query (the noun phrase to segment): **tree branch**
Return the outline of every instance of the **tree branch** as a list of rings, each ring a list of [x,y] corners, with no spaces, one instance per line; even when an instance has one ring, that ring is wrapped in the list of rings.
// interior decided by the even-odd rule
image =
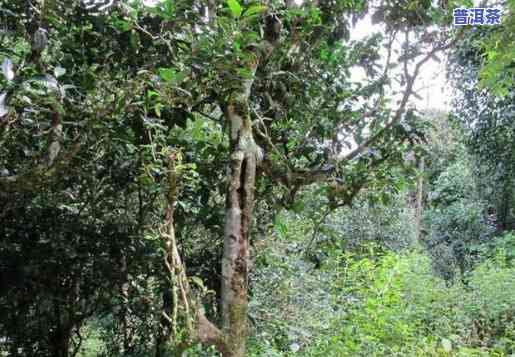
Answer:
[[[443,46],[436,46],[430,51],[416,64],[412,74],[409,74],[408,69],[407,57],[404,61],[404,70],[407,82],[401,101],[390,122],[388,123],[375,134],[370,136],[368,139],[363,142],[355,149],[340,160],[343,161],[350,161],[376,141],[389,129],[400,121],[405,110],[410,97],[413,93],[413,87],[421,67],[432,57],[438,52],[446,50],[454,46],[460,36],[456,36],[454,40]]]

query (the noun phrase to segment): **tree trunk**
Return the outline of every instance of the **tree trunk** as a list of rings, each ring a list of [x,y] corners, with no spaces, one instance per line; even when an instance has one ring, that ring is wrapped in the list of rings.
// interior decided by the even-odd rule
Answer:
[[[66,309],[62,309],[61,306],[62,302],[55,299],[53,302],[53,307],[55,318],[55,324],[54,328],[50,332],[49,340],[50,348],[52,352],[52,356],[57,357],[68,357],[69,355],[71,331],[71,324],[69,318],[68,312]]]
[[[230,356],[245,356],[245,342],[247,334],[247,309],[248,303],[247,290],[248,280],[249,230],[251,219],[254,193],[255,171],[256,173],[255,159],[240,151],[234,154],[232,160],[232,168],[230,186],[227,201],[227,212],[224,242],[224,251],[222,265],[222,302],[223,324],[229,351],[231,351]]]
[[[256,172],[256,167],[261,158],[261,150],[255,142],[253,137],[251,120],[248,108],[248,99],[252,80],[243,84],[243,93],[233,97],[225,108],[225,116],[230,128],[231,150],[231,161],[226,198],[226,210],[224,240],[224,248],[222,262],[222,305],[223,327],[227,350],[223,357],[241,357],[245,355],[247,332],[248,286],[249,234],[252,218],[254,203]]]
[[[63,335],[56,335],[52,340],[52,352],[54,357],[68,357],[69,355],[69,336]]]

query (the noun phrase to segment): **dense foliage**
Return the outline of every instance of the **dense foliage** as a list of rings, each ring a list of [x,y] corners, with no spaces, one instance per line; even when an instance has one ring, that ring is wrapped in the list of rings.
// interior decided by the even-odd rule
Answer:
[[[263,0],[165,0],[152,2],[135,0],[0,0],[0,356],[222,356],[325,355],[345,356],[404,355],[508,355],[514,353],[513,289],[515,209],[514,172],[513,1],[507,2],[503,25],[486,29],[451,29],[452,10],[467,1]],[[452,114],[417,110],[419,79],[428,64],[448,54],[457,104]],[[376,26],[362,39],[353,35],[357,23],[370,20]]]

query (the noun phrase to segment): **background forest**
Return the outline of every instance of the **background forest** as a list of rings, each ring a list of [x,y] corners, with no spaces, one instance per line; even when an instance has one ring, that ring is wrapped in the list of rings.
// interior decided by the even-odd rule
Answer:
[[[148,0],[0,0],[0,356],[38,357],[149,356],[515,356],[515,1],[496,2],[503,11],[500,25],[452,27],[453,8],[474,6],[471,1],[387,0],[261,0]],[[453,109],[445,110],[429,96],[426,101],[430,109],[421,110],[421,74],[440,61],[446,65]],[[366,19],[375,25],[365,37],[354,37],[355,26]]]

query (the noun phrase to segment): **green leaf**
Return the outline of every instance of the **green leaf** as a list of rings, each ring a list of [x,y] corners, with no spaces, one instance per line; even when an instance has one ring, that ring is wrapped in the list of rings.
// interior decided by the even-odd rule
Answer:
[[[153,90],[148,90],[147,95],[148,98],[150,99],[154,97],[159,97],[159,93]]]
[[[296,200],[298,201],[295,201],[292,207],[292,209],[294,212],[299,213],[303,212],[303,211],[305,207],[305,203],[301,200]]]
[[[248,44],[252,42],[256,42],[259,40],[259,36],[257,32],[251,31],[247,31],[242,34],[243,36],[244,41]]]
[[[176,74],[176,73],[175,69],[171,68],[159,68],[158,71],[159,76],[166,82],[170,82],[171,81],[175,78]]]
[[[250,79],[254,76],[253,75],[252,71],[247,68],[240,68],[238,71],[238,73],[242,78],[246,79]]]
[[[226,0],[227,4],[229,7],[231,11],[232,15],[238,18],[241,16],[242,12],[242,7],[238,1],[239,0]]]
[[[266,11],[267,7],[262,5],[251,5],[253,6],[249,6],[245,11],[243,16],[245,17],[249,17],[259,13]]]
[[[189,279],[196,285],[201,288],[204,288],[205,286],[201,278],[197,277],[198,276],[194,276]]]
[[[164,14],[166,19],[171,19],[174,17],[175,13],[175,5],[173,1],[169,0],[165,2],[164,7]]]
[[[115,19],[113,22],[113,26],[118,30],[122,32],[130,31],[131,27],[128,21],[126,21],[119,19]]]
[[[161,108],[164,106],[160,103],[156,103],[155,107],[154,105],[154,110],[158,118],[159,117],[160,119],[161,115]]]
[[[234,43],[233,47],[235,51],[235,52],[239,52],[241,50],[241,46],[239,41],[237,40],[235,40]]]

